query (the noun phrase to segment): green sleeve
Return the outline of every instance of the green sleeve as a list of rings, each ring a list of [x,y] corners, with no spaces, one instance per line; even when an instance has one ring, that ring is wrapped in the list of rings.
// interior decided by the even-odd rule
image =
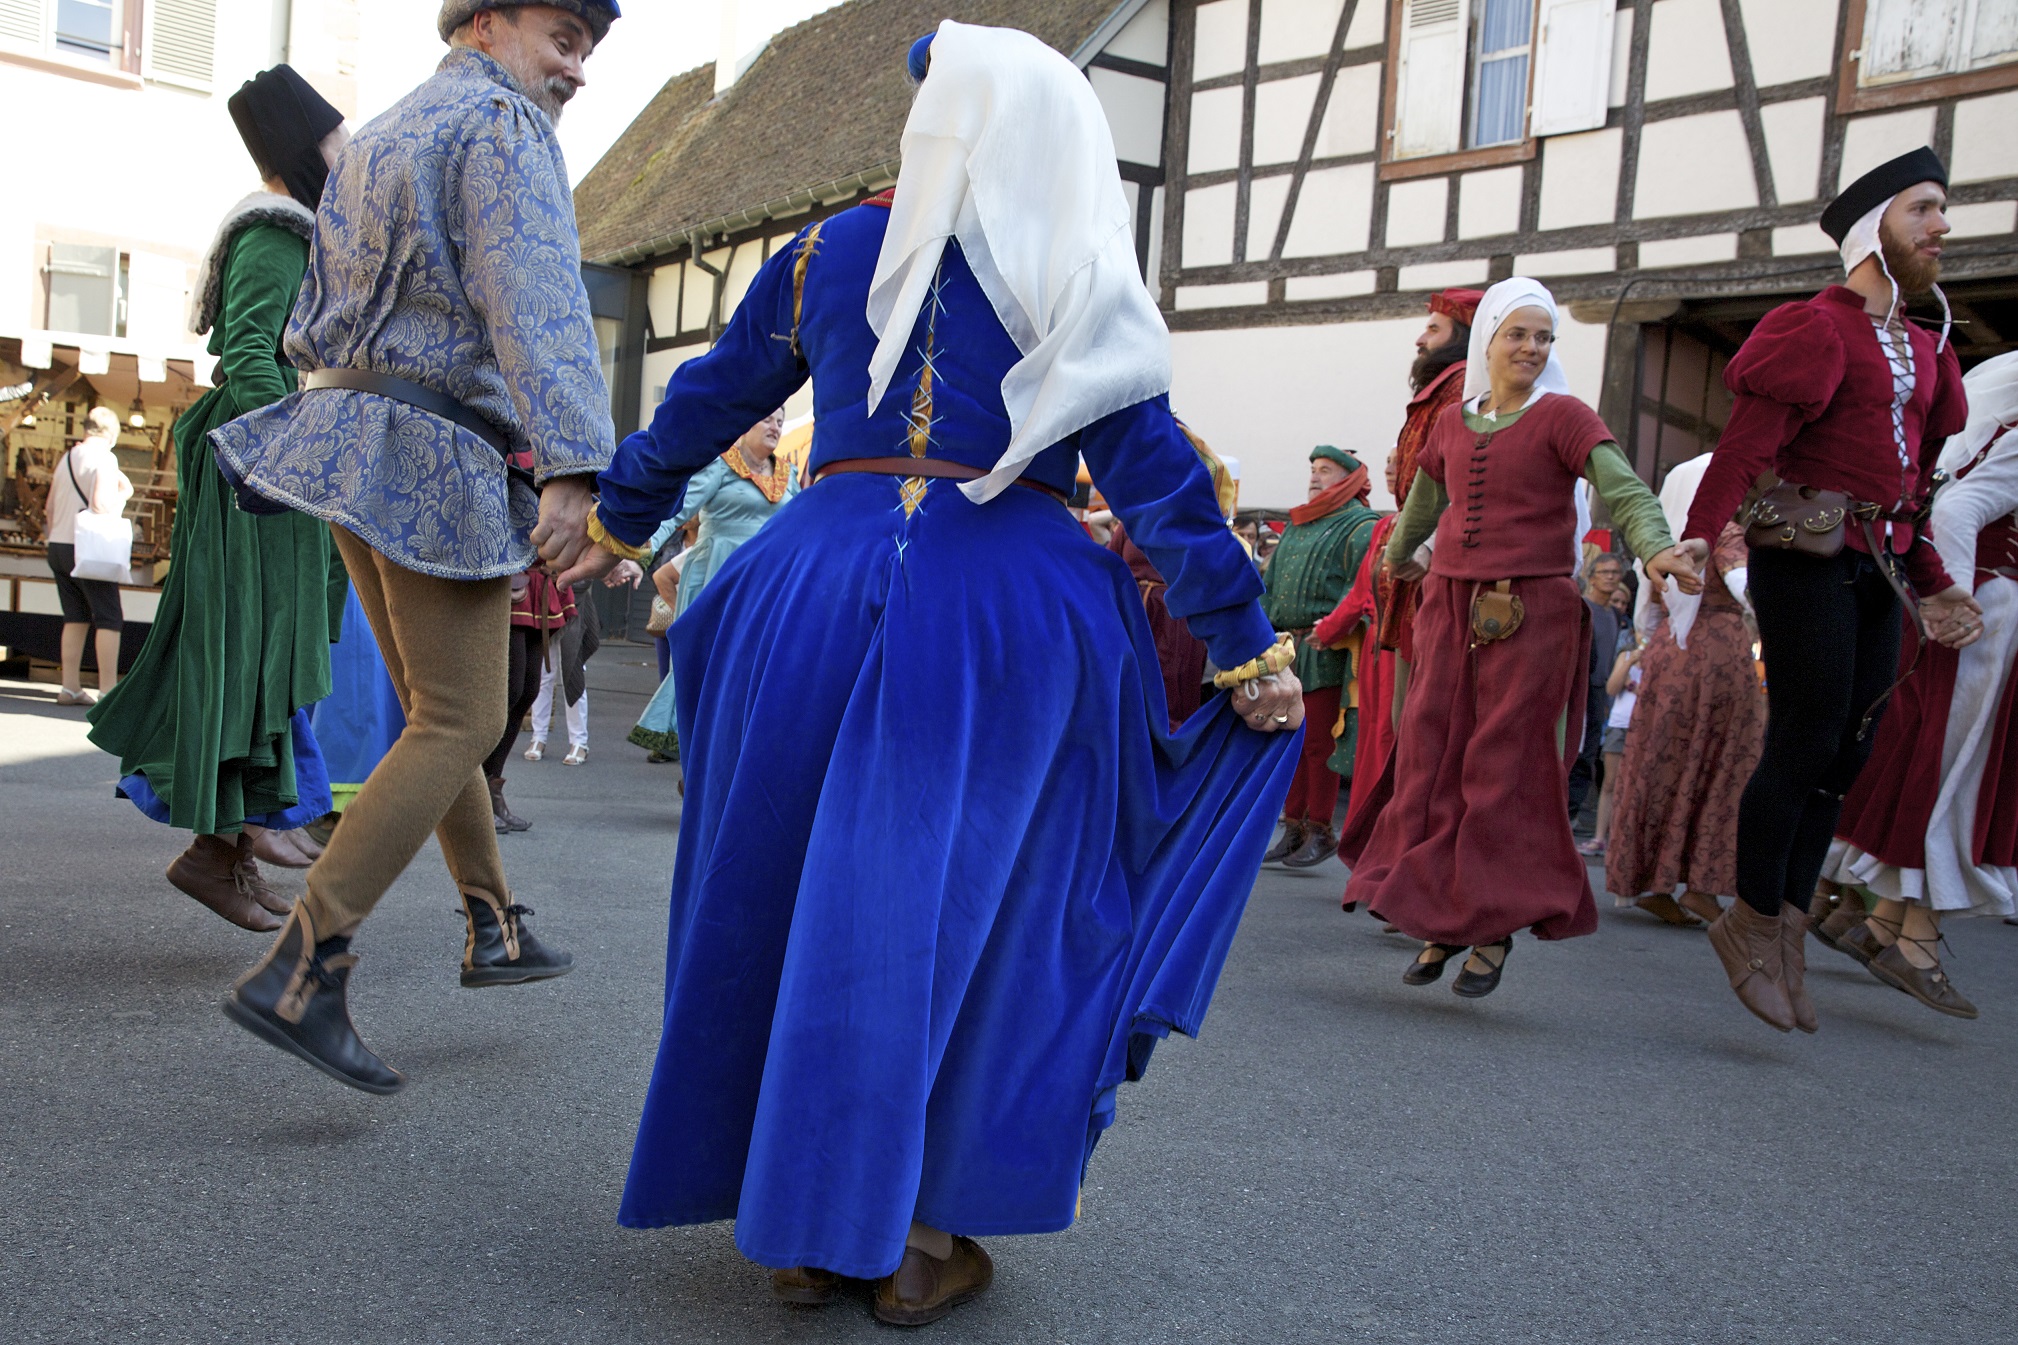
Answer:
[[[235,416],[272,404],[296,390],[295,380],[284,376],[279,354],[280,343],[306,271],[309,252],[307,241],[279,226],[259,225],[246,230],[233,241],[225,269],[218,323],[221,334],[219,361]]]
[[[1632,469],[1615,441],[1606,441],[1594,447],[1587,460],[1584,475],[1610,512],[1615,527],[1621,532],[1634,554],[1644,561],[1676,545],[1658,499]]]
[[[1434,533],[1440,516],[1449,503],[1444,487],[1425,472],[1418,472],[1388,542],[1385,557],[1388,564],[1397,565],[1407,561]]]

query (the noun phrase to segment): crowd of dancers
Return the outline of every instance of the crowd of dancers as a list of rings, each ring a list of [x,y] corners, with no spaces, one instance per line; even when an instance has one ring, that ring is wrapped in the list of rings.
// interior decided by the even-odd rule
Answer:
[[[908,53],[916,90],[895,190],[810,224],[762,268],[715,346],[679,367],[647,429],[615,443],[554,126],[619,12],[615,0],[445,0],[438,72],[357,134],[286,66],[259,76],[230,105],[268,190],[233,210],[212,256],[204,315],[224,381],[177,425],[183,497],[164,612],[132,676],[93,711],[94,738],[122,756],[125,796],[197,838],[205,901],[276,940],[225,999],[233,1022],[347,1085],[392,1094],[406,1079],[362,1040],[349,1013],[360,928],[432,834],[463,904],[462,986],[501,986],[565,974],[573,958],[537,937],[504,869],[502,765],[544,667],[577,704],[579,584],[652,580],[663,606],[662,683],[633,740],[682,766],[662,1036],[618,1218],[634,1228],[728,1219],[783,1303],[826,1304],[846,1277],[875,1280],[875,1315],[902,1326],[934,1321],[988,1287],[993,1267],[974,1237],[1066,1228],[1095,1146],[1163,1036],[1197,1032],[1263,856],[1304,868],[1346,859],[1345,894],[1421,944],[1403,979],[1489,995],[1521,929],[1550,941],[1593,932],[1597,908],[1568,807],[1576,762],[1606,759],[1610,886],[1682,920],[1699,916],[1741,1002],[1778,1029],[1817,1027],[1801,973],[1812,898],[1826,874],[1831,906],[1815,933],[1942,1012],[1972,1013],[1938,965],[1938,920],[1955,909],[2012,910],[2018,774],[2006,771],[2018,583],[2010,361],[1961,375],[1953,348],[1902,310],[1936,279],[1946,172],[1924,149],[1853,183],[1822,217],[1844,248],[1846,284],[1770,314],[1728,370],[1736,407],[1718,450],[1649,491],[1560,365],[1555,298],[1527,277],[1434,298],[1388,479],[1400,511],[1376,514],[1362,461],[1324,445],[1276,547],[1236,530],[1233,475],[1171,412],[1168,332],[1139,275],[1106,117],[1078,69],[1027,33],[946,22]],[[1642,572],[1640,610],[1623,625],[1578,591],[1583,568],[1613,589],[1623,565],[1581,554],[1596,501]],[[291,903],[257,880],[246,836],[293,837],[307,892]],[[810,380],[818,432],[801,465],[779,460],[777,409]],[[1589,708],[1636,683],[1637,707],[1614,738]],[[1082,467],[1101,496],[1100,545],[1076,501]],[[1763,715],[1748,621],[1764,651]]]

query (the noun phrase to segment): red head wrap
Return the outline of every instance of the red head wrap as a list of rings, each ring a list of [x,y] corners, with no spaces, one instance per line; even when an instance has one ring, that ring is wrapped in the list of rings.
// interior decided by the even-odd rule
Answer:
[[[1444,314],[1468,327],[1473,325],[1478,307],[1485,295],[1482,290],[1454,288],[1442,291],[1432,296],[1428,305],[1430,312]]]

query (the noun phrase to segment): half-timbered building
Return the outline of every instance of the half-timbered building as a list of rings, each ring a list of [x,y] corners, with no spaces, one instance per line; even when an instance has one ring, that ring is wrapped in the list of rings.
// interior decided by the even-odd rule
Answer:
[[[1713,442],[1725,414],[1720,367],[1764,311],[1841,278],[1833,247],[1814,221],[1839,184],[1903,150],[1930,143],[1951,166],[1954,233],[1943,264],[1965,365],[2018,342],[2018,0],[903,0],[853,0],[779,34],[723,89],[709,66],[673,79],[578,191],[586,258],[609,269],[607,339],[625,419],[653,403],[677,362],[707,347],[762,259],[807,222],[892,184],[909,89],[900,64],[905,44],[946,16],[1027,27],[1083,67],[1108,113],[1135,216],[1138,258],[1173,330],[1175,406],[1207,439],[1243,461],[1243,502],[1278,507],[1298,500],[1310,444],[1340,443],[1379,465],[1400,421],[1412,345],[1430,291],[1523,273],[1545,279],[1569,311],[1559,347],[1577,391],[1598,406],[1649,480]]]

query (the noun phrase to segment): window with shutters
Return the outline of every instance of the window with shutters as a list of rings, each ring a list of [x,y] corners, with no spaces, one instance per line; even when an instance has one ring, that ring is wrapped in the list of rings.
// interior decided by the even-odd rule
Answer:
[[[150,80],[208,91],[213,81],[216,40],[216,0],[148,0],[145,49],[145,74]]]
[[[1853,111],[1895,106],[2018,85],[2018,0],[1849,0],[1838,96],[1839,109]]]
[[[0,46],[37,55],[48,55],[88,66],[132,70],[137,47],[132,21],[140,0],[0,0]]]

